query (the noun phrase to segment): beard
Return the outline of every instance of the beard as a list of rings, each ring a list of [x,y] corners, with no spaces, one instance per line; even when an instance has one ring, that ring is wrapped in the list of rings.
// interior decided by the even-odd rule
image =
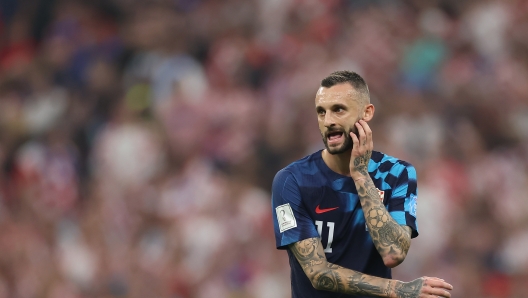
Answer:
[[[322,134],[322,138],[325,146],[328,152],[329,153],[333,155],[338,154],[344,153],[353,148],[353,141],[350,135],[351,130],[347,131],[341,131],[343,134],[344,140],[342,144],[336,147],[329,147],[328,144],[328,133],[333,132],[339,131],[341,130],[333,130],[331,131],[327,131],[326,133]],[[357,132],[353,131],[355,132],[353,133],[357,135]]]

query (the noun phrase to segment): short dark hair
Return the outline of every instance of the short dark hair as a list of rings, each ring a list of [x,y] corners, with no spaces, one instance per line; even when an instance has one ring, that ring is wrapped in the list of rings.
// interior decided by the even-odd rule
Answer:
[[[369,94],[369,90],[367,85],[364,79],[358,74],[354,72],[348,71],[335,71],[321,81],[321,86],[327,88],[331,87],[335,85],[345,83],[349,83],[356,91],[361,93],[365,96],[368,101],[370,97]]]

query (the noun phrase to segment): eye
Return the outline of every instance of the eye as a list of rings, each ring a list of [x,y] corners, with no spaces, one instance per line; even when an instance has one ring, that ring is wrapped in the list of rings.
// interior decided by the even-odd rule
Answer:
[[[323,116],[327,113],[326,112],[324,109],[318,109],[317,112],[318,115]]]

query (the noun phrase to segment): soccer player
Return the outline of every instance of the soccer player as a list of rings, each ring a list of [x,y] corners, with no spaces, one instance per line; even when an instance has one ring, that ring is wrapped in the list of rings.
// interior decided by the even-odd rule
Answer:
[[[346,71],[337,71],[324,78],[314,100],[320,130],[326,149],[314,153],[289,165],[277,173],[273,181],[272,192],[273,216],[277,249],[287,249],[291,270],[292,298],[346,297],[351,294],[357,297],[450,297],[451,285],[438,278],[422,277],[410,282],[391,280],[391,269],[403,262],[409,249],[412,238],[418,235],[416,219],[417,182],[415,168],[409,163],[373,150],[373,139],[372,132],[367,123],[373,118],[375,109],[371,102],[367,84],[357,73]]]

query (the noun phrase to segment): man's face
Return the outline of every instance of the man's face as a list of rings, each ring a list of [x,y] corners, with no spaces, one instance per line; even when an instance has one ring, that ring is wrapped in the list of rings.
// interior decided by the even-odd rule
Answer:
[[[353,145],[352,139],[350,136],[350,132],[357,134],[357,129],[354,124],[361,119],[362,108],[360,105],[360,94],[356,92],[350,84],[346,83],[342,83],[328,88],[323,87],[319,88],[315,98],[316,110],[318,117],[318,122],[323,141],[328,152],[332,154],[337,154],[345,152],[352,149]]]

